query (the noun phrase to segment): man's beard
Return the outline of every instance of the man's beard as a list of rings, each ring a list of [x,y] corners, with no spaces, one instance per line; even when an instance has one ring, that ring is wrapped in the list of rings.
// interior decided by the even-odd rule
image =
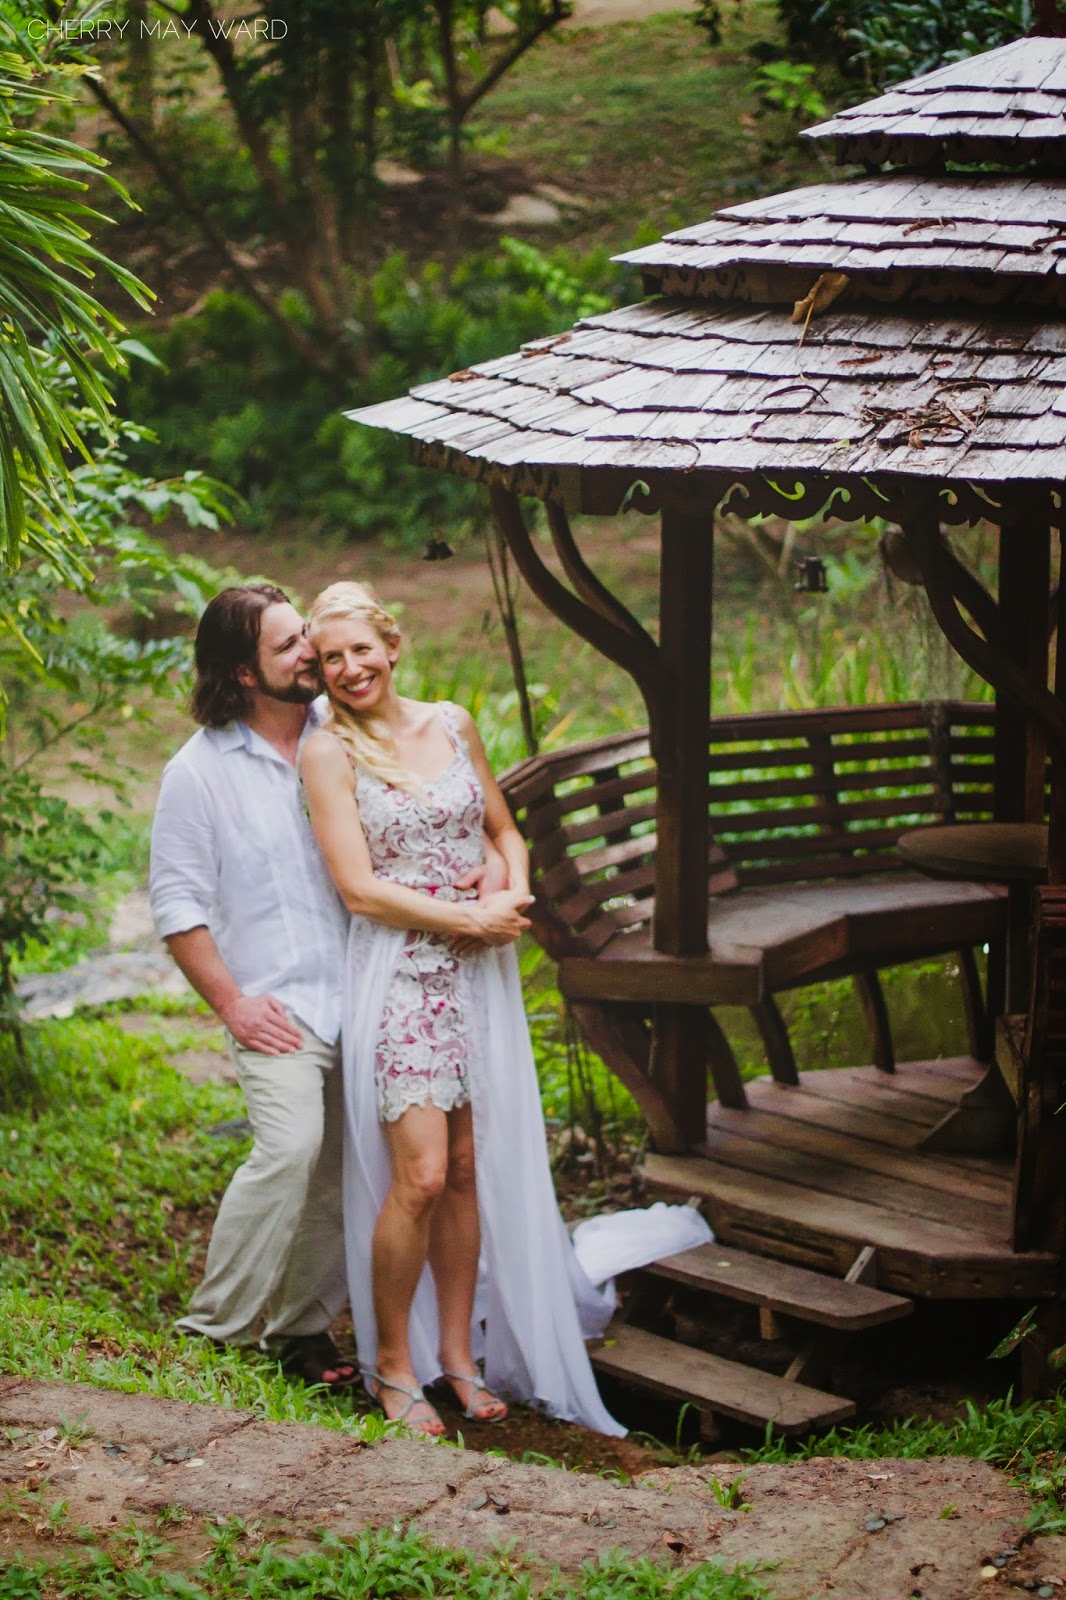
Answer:
[[[308,705],[316,698],[320,691],[317,683],[305,684],[295,680],[286,687],[281,688],[270,685],[266,680],[257,663],[253,668],[258,690],[266,697],[278,702]]]

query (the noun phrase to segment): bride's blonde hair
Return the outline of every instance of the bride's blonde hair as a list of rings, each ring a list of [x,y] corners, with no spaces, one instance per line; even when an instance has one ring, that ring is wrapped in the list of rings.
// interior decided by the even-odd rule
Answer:
[[[404,767],[397,758],[393,738],[383,720],[373,713],[361,714],[331,699],[329,713],[323,725],[339,738],[355,765],[391,785],[418,794],[423,792],[417,776]],[[362,622],[372,627],[388,648],[398,648],[402,637],[396,619],[383,608],[369,587],[353,581],[340,581],[329,586],[318,595],[311,608],[308,625],[308,637],[314,645],[319,626],[328,621],[342,619]]]

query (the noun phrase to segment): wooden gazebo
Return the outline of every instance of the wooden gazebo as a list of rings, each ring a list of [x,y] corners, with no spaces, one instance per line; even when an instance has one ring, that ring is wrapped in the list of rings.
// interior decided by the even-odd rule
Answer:
[[[721,1245],[661,1265],[656,1277],[758,1304],[767,1332],[782,1321],[852,1331],[906,1313],[914,1298],[1007,1298],[1040,1307],[1026,1372],[1037,1383],[1047,1339],[1063,1340],[1062,1104],[1066,1097],[1065,655],[1049,688],[1049,646],[1060,606],[1052,591],[1052,529],[1063,530],[1066,424],[1066,40],[1028,39],[939,70],[810,131],[867,174],[734,207],[625,258],[640,266],[649,299],[352,416],[411,438],[415,460],[485,482],[499,528],[531,589],[567,625],[635,678],[648,709],[648,729],[532,759],[507,777],[536,868],[536,925],[587,1038],[639,1099],[654,1138],[645,1173],[653,1192],[700,1196]],[[950,644],[996,688],[996,708],[943,703],[709,720],[714,521],[723,509],[798,518],[888,518]],[[796,1429],[849,1415],[849,1401],[804,1386],[811,1364],[801,1354],[784,1381],[737,1369],[630,1324],[599,1365],[722,1413]],[[958,950],[970,1028],[969,1053],[950,1061],[898,1064],[877,972],[888,964]],[[625,504],[661,518],[659,638],[654,639],[585,565],[568,517],[614,514]],[[855,978],[871,1026],[871,1065],[800,1074],[774,994],[841,974]],[[713,1008],[727,1002],[751,1006],[766,1046],[771,1075],[744,1086]],[[972,872],[923,875],[907,842],[922,823],[982,845]],[[991,595],[964,562],[967,527],[999,525],[999,588]],[[549,565],[524,520],[522,497],[543,501],[556,557]],[[987,995],[982,993],[974,947],[990,945]],[[996,855],[1012,826],[1010,860]]]

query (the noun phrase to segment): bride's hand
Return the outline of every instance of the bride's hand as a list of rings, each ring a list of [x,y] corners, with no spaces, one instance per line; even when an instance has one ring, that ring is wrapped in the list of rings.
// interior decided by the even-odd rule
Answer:
[[[470,907],[470,911],[477,928],[477,936],[487,944],[495,946],[505,945],[517,939],[524,930],[530,927],[530,921],[520,913],[533,902],[533,896],[525,892],[507,890],[491,894]]]

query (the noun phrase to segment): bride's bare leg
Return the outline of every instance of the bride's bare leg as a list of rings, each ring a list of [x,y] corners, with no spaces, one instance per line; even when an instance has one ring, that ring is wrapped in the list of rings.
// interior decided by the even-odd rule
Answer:
[[[463,1375],[475,1373],[470,1337],[480,1249],[480,1230],[477,1199],[472,1110],[469,1104],[448,1114],[448,1157],[445,1186],[433,1212],[429,1230],[429,1258],[437,1294],[441,1363],[446,1372]],[[464,1408],[472,1409],[479,1420],[495,1420],[507,1414],[505,1404],[475,1383],[455,1383],[451,1384]]]
[[[383,1378],[410,1388],[417,1387],[409,1350],[408,1327],[411,1303],[427,1258],[432,1214],[445,1187],[449,1144],[447,1115],[433,1106],[411,1107],[395,1122],[383,1124],[392,1168],[392,1184],[375,1226],[372,1248],[374,1308],[378,1335],[377,1370]],[[379,1396],[389,1416],[399,1414],[405,1403],[403,1395],[386,1388]],[[416,1406],[407,1420],[415,1427],[426,1420],[419,1412],[432,1410]]]

